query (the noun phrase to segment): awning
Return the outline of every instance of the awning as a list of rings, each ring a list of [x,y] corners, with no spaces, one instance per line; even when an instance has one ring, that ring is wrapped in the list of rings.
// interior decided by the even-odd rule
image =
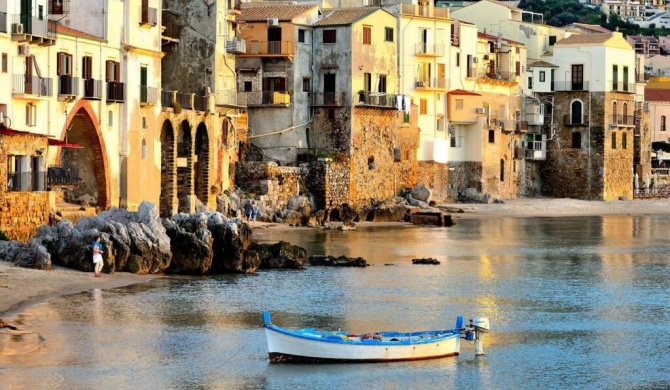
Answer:
[[[68,143],[64,140],[50,139],[48,141],[49,146],[56,146],[66,148],[84,148],[81,145],[73,143]]]

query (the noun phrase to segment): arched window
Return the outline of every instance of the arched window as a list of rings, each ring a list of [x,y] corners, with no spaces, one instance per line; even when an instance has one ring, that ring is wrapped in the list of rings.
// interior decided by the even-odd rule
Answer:
[[[616,124],[620,124],[622,123],[619,117],[618,116],[617,102],[615,100],[612,104],[612,119],[611,123]]]
[[[500,161],[500,181],[503,182],[505,177],[505,162],[502,158]]]
[[[622,105],[622,115],[623,123],[624,125],[628,125],[628,106],[626,102],[625,101]]]
[[[617,137],[616,132],[612,132],[611,139],[611,147],[612,149],[616,149],[617,147]]]
[[[626,149],[627,147],[627,134],[628,133],[624,132],[622,134],[622,149]]]
[[[573,124],[581,124],[583,123],[582,119],[583,105],[581,101],[580,100],[576,100],[571,103],[571,110],[570,123]]]
[[[141,159],[144,160],[145,160],[147,156],[147,151],[146,142],[143,138],[141,148]]]

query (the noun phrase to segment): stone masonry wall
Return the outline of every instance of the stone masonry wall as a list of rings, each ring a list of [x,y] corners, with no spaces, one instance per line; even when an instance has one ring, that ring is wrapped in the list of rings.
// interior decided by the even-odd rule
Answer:
[[[431,161],[424,161],[417,164],[417,177],[421,178],[420,183],[414,183],[417,184],[424,184],[433,190],[432,195],[432,199],[439,203],[446,202],[453,199],[453,195],[450,190],[449,185],[449,180],[450,176],[449,171],[449,165],[438,163]]]
[[[348,161],[337,161],[327,158],[321,158],[309,164],[309,171],[307,183],[308,189],[314,196],[317,209],[323,209],[338,208],[343,204],[349,202],[349,186],[350,178]]]
[[[482,176],[482,164],[479,162],[451,162],[449,166],[454,170],[449,171],[448,179],[449,183],[448,190],[448,195],[455,200],[458,196],[458,192],[462,189],[469,188],[473,188],[481,192],[482,188],[481,181],[479,180]]]
[[[303,169],[298,167],[280,167],[274,162],[239,162],[235,165],[237,169],[236,174],[238,187],[247,193],[257,195],[260,201],[264,203],[267,208],[274,210],[283,210],[287,206],[289,198],[305,192],[307,188],[303,181]]]

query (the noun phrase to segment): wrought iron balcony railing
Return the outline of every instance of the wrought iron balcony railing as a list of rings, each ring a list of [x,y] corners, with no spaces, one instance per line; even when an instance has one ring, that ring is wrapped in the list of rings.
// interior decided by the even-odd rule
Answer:
[[[88,100],[102,100],[102,81],[94,79],[83,79],[84,89],[84,98]]]
[[[120,103],[125,102],[125,84],[121,82],[109,81],[107,83],[107,102],[118,102]]]
[[[580,117],[575,116],[571,115],[564,115],[563,121],[565,126],[584,126],[588,124],[588,115],[583,115]]]
[[[62,76],[58,76],[58,95],[73,96],[79,96],[79,77],[73,77],[65,75],[60,75]]]
[[[294,42],[290,41],[251,41],[250,49],[247,54],[258,55],[267,55],[290,56],[295,54]]]
[[[319,92],[312,94],[311,104],[317,106],[342,106],[346,105],[346,96],[345,92]]]

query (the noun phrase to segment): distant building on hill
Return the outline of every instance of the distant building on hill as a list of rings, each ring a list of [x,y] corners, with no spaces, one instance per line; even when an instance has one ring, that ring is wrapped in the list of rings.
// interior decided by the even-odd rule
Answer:
[[[660,54],[660,46],[659,39],[653,36],[645,36],[640,35],[636,36],[627,36],[626,39],[631,45],[634,49],[636,53],[645,55],[646,56],[652,56]]]

